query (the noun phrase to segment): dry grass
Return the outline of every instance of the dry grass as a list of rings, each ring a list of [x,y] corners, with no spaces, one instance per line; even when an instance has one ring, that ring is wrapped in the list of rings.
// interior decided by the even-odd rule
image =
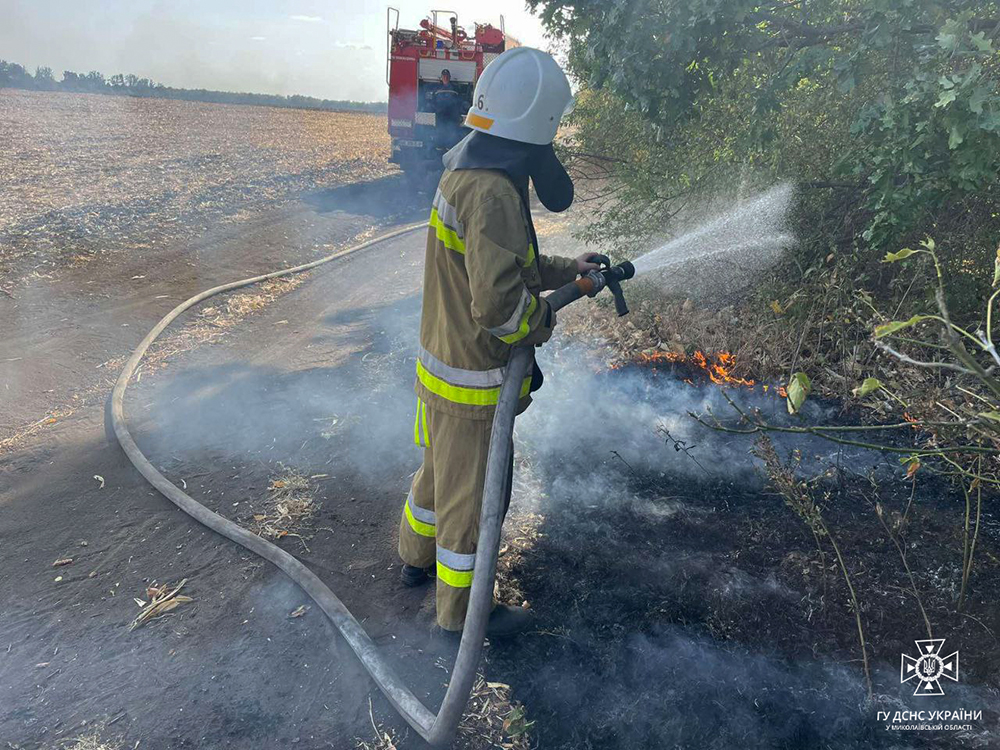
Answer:
[[[81,94],[3,90],[0,98],[0,183],[6,188],[0,192],[0,281],[20,259],[30,262],[25,274],[59,263],[83,263],[97,255],[148,250],[175,240],[200,236],[206,227],[243,219],[262,208],[276,206],[302,191],[369,179],[391,173],[395,168],[388,164],[389,142],[382,114],[324,112]]]
[[[159,341],[151,348],[136,374],[137,379],[141,379],[141,372],[161,369],[169,361],[180,354],[193,350],[202,345],[216,343],[223,339],[230,330],[248,317],[262,310],[279,297],[299,287],[308,277],[308,273],[272,279],[236,292],[210,300],[209,305],[198,311],[195,317],[174,333]],[[124,357],[114,363],[115,369],[124,363]]]
[[[317,503],[313,497],[309,479],[293,470],[285,470],[281,475],[271,480],[264,498],[253,502],[247,518],[241,520],[241,523],[263,538],[273,541],[288,537],[297,538],[308,552],[307,540],[311,538],[313,530],[313,518],[317,509]]]
[[[503,683],[487,681],[483,675],[478,674],[471,696],[458,728],[458,732],[453,747],[459,750],[485,750],[489,748],[501,748],[505,750],[527,750],[531,747],[530,734],[531,722],[527,718],[524,706],[512,700],[510,686]]]
[[[6,436],[0,439],[0,455],[10,452],[20,447],[30,438],[74,413],[75,408],[68,405],[54,409],[41,419],[22,425],[14,426]]]
[[[476,677],[470,697],[451,747],[455,750],[529,750],[532,746],[530,739],[530,729],[533,723],[527,719],[524,706],[511,699],[510,686],[503,683],[487,681],[480,672]],[[392,729],[388,729],[375,720],[369,698],[369,714],[374,735],[372,740],[356,739],[358,750],[399,750],[412,744],[404,742]]]
[[[394,730],[385,728],[380,724],[376,722],[372,708],[371,698],[369,696],[369,714],[374,735],[374,739],[370,741],[360,739],[356,739],[358,750],[398,750],[399,738]]]
[[[101,739],[101,730],[93,730],[91,733],[67,740],[63,741],[59,746],[59,750],[119,750],[122,746],[118,740]]]
[[[183,578],[177,585],[153,583],[146,588],[145,592],[148,602],[137,598],[135,600],[140,609],[139,613],[129,625],[129,631],[139,628],[151,620],[167,614],[181,604],[192,602],[193,598],[178,594],[188,580]]]

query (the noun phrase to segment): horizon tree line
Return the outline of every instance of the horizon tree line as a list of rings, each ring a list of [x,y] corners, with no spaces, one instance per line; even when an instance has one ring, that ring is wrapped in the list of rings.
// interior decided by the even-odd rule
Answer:
[[[385,112],[387,106],[386,102],[366,102],[350,100],[332,100],[300,95],[283,95],[169,87],[148,78],[128,73],[119,73],[107,77],[97,70],[81,73],[65,69],[60,80],[56,80],[52,67],[38,66],[33,74],[19,64],[0,59],[0,88],[12,88],[36,91],[55,91],[183,100],[215,103],[266,106],[332,111]]]

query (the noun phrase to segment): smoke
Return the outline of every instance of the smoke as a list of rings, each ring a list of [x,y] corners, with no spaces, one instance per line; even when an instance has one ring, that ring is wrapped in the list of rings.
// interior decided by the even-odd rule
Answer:
[[[546,747],[866,747],[875,721],[864,703],[865,687],[856,668],[813,658],[787,659],[765,647],[739,647],[726,629],[734,622],[752,623],[765,634],[775,612],[799,613],[802,596],[773,574],[755,575],[739,558],[720,553],[727,533],[719,506],[735,493],[716,491],[736,486],[749,493],[762,488],[750,436],[721,433],[700,425],[686,413],[729,415],[729,405],[715,385],[691,386],[660,373],[634,368],[608,370],[599,355],[559,337],[537,353],[547,379],[534,404],[516,423],[518,456],[514,508],[542,512],[541,539],[517,582],[542,616],[557,617],[559,638],[535,637],[512,647],[497,644],[490,654],[532,667],[510,679],[539,721],[540,739]],[[362,488],[397,487],[401,495],[420,454],[413,445],[413,370],[420,300],[411,296],[401,303],[346,304],[308,340],[320,353],[311,366],[301,366],[292,354],[284,367],[219,363],[184,369],[157,383],[152,420],[144,425],[141,446],[173,467],[192,462],[214,466],[285,463],[338,477],[354,476]],[[802,474],[818,474],[841,460],[855,471],[900,469],[863,450],[841,451],[824,440],[777,438],[778,451],[803,450]],[[793,424],[781,398],[742,388],[727,391],[744,409],[758,409],[778,424]],[[801,418],[810,423],[830,422],[835,408],[810,399]],[[409,643],[419,639],[412,625],[392,623],[393,632]],[[231,346],[252,351],[254,341],[235,339]],[[291,591],[281,610],[298,606]],[[287,595],[267,588],[258,596]]]
[[[800,555],[777,556],[783,570],[756,561],[770,559],[773,518],[785,518],[780,499],[766,495],[756,459],[749,453],[755,436],[722,434],[697,423],[686,412],[733,414],[717,385],[694,386],[642,369],[606,370],[597,356],[555,343],[538,352],[546,383],[534,406],[517,421],[518,464],[513,508],[541,515],[529,552],[512,568],[517,589],[538,613],[540,634],[515,647],[494,644],[493,657],[539,724],[536,738],[541,746],[557,748],[837,748],[909,747],[904,738],[882,731],[859,668],[841,653],[824,660],[809,653],[812,629],[830,621],[820,611],[825,593],[787,583],[803,575]],[[775,435],[778,452],[802,451],[801,475],[813,477],[838,463],[892,479],[901,473],[897,464],[865,450],[843,450],[817,438]],[[787,416],[783,398],[742,387],[726,391],[744,409],[759,409],[775,424],[796,424],[799,418]],[[875,682],[892,695],[878,695],[876,702],[906,709],[908,693],[895,691],[899,678],[885,662],[874,662]],[[813,401],[801,419],[813,424],[833,421],[835,408]],[[984,706],[983,694],[973,689],[952,704]],[[786,521],[795,532],[798,523],[789,511]]]
[[[412,389],[420,300],[412,297],[399,305],[376,305],[327,318],[325,331],[314,336],[311,346],[337,352],[310,367],[285,367],[236,361],[223,353],[220,358],[229,361],[185,367],[154,384],[147,415],[137,414],[140,444],[153,455],[168,457],[177,466],[203,463],[206,453],[234,461],[284,465],[318,471],[376,478],[409,474],[420,457],[413,443],[413,420],[416,399]],[[369,330],[380,332],[373,346],[369,340]],[[239,347],[239,331],[228,346]]]
[[[543,665],[540,678],[562,710],[574,705],[577,717],[585,706],[586,718],[577,730],[568,725],[563,747],[652,747],[746,748],[819,747],[836,739],[840,748],[846,736],[859,739],[865,734],[860,709],[865,693],[852,674],[838,665],[816,661],[785,663],[762,654],[749,653],[737,647],[727,647],[694,635],[687,628],[667,626],[646,634],[627,634],[619,643],[617,668],[611,673],[597,664],[569,667],[563,659]],[[587,635],[581,645],[585,651],[590,644]]]
[[[737,481],[760,486],[759,462],[750,452],[757,435],[728,434],[709,428],[689,416],[692,412],[711,424],[717,416],[721,422],[735,428],[735,414],[717,385],[690,385],[663,374],[639,368],[608,369],[598,355],[581,350],[577,345],[561,348],[557,342],[539,350],[538,360],[547,380],[538,395],[539,405],[518,418],[515,431],[524,452],[555,471],[555,481],[589,475],[595,466],[629,476],[633,471],[658,476],[670,475],[689,481]],[[774,434],[773,439],[780,454],[800,450],[802,458],[800,469],[804,476],[814,476],[839,464],[861,474],[880,466],[884,470],[899,470],[876,453],[862,449],[842,448],[814,436]],[[784,400],[772,390],[765,394],[761,389],[737,388],[726,391],[745,411],[758,410],[765,419],[779,426],[829,423],[837,416],[837,407],[812,400],[805,402],[801,418],[788,416]]]

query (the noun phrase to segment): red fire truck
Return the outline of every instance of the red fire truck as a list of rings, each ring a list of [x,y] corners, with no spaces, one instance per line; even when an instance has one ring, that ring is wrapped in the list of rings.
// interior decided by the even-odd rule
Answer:
[[[465,114],[471,105],[475,83],[486,65],[505,50],[520,44],[505,33],[503,17],[499,29],[487,23],[475,23],[472,37],[459,25],[457,13],[436,9],[413,30],[399,28],[399,10],[390,7],[387,11],[388,48],[386,78],[388,86],[388,128],[392,143],[390,162],[397,163],[407,174],[420,178],[434,175],[441,170],[441,156],[469,131],[463,124]],[[450,86],[442,84],[442,71],[450,73]]]

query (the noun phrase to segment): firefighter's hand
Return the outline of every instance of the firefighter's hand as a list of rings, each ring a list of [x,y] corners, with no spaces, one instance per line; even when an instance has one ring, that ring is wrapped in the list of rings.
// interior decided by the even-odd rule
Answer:
[[[589,252],[581,255],[576,258],[577,270],[580,275],[585,275],[592,271],[596,271],[600,269],[600,265],[590,260],[600,254]]]

